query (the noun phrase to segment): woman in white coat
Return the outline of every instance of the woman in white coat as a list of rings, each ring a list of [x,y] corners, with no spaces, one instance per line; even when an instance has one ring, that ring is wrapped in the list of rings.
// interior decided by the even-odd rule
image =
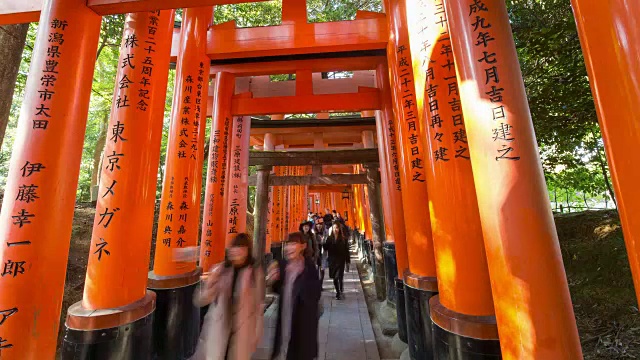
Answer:
[[[251,240],[247,234],[238,234],[232,241],[227,251],[226,261],[213,266],[209,275],[194,295],[194,304],[199,307],[210,306],[204,318],[203,324],[196,352],[191,360],[250,360],[261,339],[263,330],[263,314],[264,274],[260,266],[255,266],[251,256],[252,244]]]

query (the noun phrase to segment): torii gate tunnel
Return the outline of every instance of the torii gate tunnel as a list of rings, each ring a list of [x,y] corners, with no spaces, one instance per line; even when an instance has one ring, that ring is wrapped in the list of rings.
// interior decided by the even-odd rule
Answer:
[[[388,268],[376,278],[378,296],[396,303],[400,338],[408,342],[411,359],[581,359],[582,353],[528,105],[504,0],[384,0],[384,13],[358,11],[355,20],[308,24],[305,0],[283,0],[282,25],[239,29],[234,22],[212,25],[213,5],[246,2],[239,0],[4,0],[0,5],[0,24],[39,22],[0,218],[0,359],[53,359],[61,312],[67,312],[62,359],[180,359],[192,356],[199,331],[200,313],[191,303],[191,294],[210,266],[222,260],[228,239],[245,230],[250,163],[258,165],[255,244],[260,258],[268,243],[276,247],[314,205],[335,207],[347,215],[348,225],[373,242],[376,262]],[[640,291],[640,192],[636,191],[640,163],[632,150],[640,141],[640,45],[640,2],[628,0],[572,1],[613,179],[636,292]],[[102,15],[126,13],[107,141],[101,178],[83,299],[68,309],[61,309],[74,203]],[[176,78],[153,269],[149,271],[156,184],[169,65],[176,63]],[[347,126],[330,118],[310,131],[294,123],[275,125],[284,114],[319,113],[317,123],[329,112],[363,112],[363,118]],[[205,196],[201,198],[206,116],[212,116]],[[351,70],[355,77],[330,83],[313,74]],[[295,81],[280,84],[259,80],[274,74],[295,74]],[[274,125],[253,129],[251,116],[269,116]],[[174,27],[175,8],[184,8],[182,26]],[[200,241],[200,259],[192,254]],[[333,163],[314,159],[344,159]],[[250,145],[261,147],[250,155]]]

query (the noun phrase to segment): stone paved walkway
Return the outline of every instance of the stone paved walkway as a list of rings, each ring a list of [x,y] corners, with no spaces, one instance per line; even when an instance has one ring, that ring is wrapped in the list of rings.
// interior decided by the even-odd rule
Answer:
[[[318,360],[380,360],[379,354],[362,288],[357,271],[353,263],[350,273],[345,273],[344,281],[345,295],[345,300],[336,300],[332,281],[328,276],[328,270],[325,277],[322,299],[324,306],[324,312],[319,321],[319,352]],[[265,330],[263,340],[254,356],[254,360],[265,360],[269,359],[275,331],[277,312],[277,301],[265,312]]]

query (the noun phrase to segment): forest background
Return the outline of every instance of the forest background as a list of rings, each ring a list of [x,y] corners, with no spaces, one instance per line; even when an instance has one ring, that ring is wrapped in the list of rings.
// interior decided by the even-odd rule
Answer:
[[[511,22],[549,192],[550,201],[557,212],[595,208],[616,207],[600,131],[575,24],[569,0],[506,0]],[[77,196],[77,202],[90,202],[91,188],[98,182],[105,142],[108,136],[108,124],[116,75],[124,15],[114,15],[103,18],[92,90],[90,108],[86,131]],[[3,45],[0,55],[9,62],[11,56],[21,61],[14,89],[5,82],[0,88],[0,189],[4,189],[13,144],[38,24],[0,27],[0,41]],[[239,27],[278,25],[281,21],[281,0],[264,2],[217,6],[215,10],[215,22],[220,23],[235,19]],[[309,22],[321,22],[353,19],[357,10],[382,11],[381,0],[307,0]],[[165,111],[161,161],[158,177],[158,197],[160,193],[163,174],[175,74],[175,70],[170,70]],[[14,90],[9,111],[4,113],[1,108],[11,97],[10,90]],[[178,10],[176,17],[177,25],[181,20],[182,11]],[[26,40],[23,47],[21,39],[26,32]],[[210,129],[207,125],[207,143]],[[16,58],[19,51],[23,56]]]

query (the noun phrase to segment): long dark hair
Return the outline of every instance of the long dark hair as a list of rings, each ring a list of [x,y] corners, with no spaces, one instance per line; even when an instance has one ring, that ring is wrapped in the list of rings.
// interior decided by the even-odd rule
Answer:
[[[342,224],[338,221],[334,221],[332,224],[332,227],[336,225],[338,226],[339,232],[339,238],[335,233],[335,232],[332,233],[333,237],[337,240],[346,240],[345,230]]]
[[[232,240],[229,246],[225,252],[225,259],[224,263],[225,267],[232,267],[233,265],[228,256],[228,248],[235,247],[248,247],[248,254],[245,263],[241,267],[249,266],[254,264],[255,262],[252,256],[253,243],[249,235],[245,233],[238,233]]]

